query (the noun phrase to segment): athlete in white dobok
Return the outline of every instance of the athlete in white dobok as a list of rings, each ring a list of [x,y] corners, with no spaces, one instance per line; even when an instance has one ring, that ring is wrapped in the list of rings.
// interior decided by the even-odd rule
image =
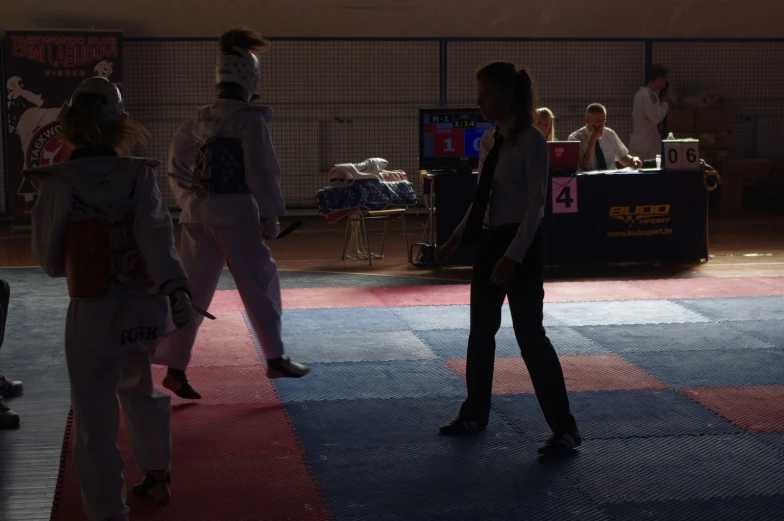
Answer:
[[[60,117],[64,138],[73,151],[67,162],[26,171],[26,175],[39,189],[39,197],[32,211],[32,251],[49,277],[66,277],[70,299],[66,322],[65,350],[71,389],[75,433],[73,455],[87,517],[90,521],[129,520],[123,471],[124,464],[117,446],[120,402],[136,464],[147,473],[143,482],[133,488],[135,493],[166,505],[170,499],[171,433],[170,397],[154,389],[151,366],[156,346],[166,334],[193,321],[189,285],[175,247],[172,222],[155,180],[156,160],[120,156],[134,145],[146,143],[147,133],[142,126],[128,119],[118,89],[106,79],[96,77],[84,81],[76,90]]]
[[[208,308],[214,296],[224,264],[228,263],[253,328],[258,336],[267,364],[267,377],[272,378],[305,376],[310,369],[285,357],[281,333],[281,293],[278,271],[265,240],[276,238],[280,232],[279,217],[285,214],[285,205],[280,186],[281,172],[267,125],[271,108],[254,104],[260,85],[259,61],[255,53],[265,50],[269,43],[250,29],[238,28],[222,34],[216,73],[218,101],[200,108],[195,116],[182,125],[172,142],[169,157],[170,184],[181,211],[183,264],[192,286],[194,304],[204,309]],[[191,386],[185,374],[202,318],[197,316],[193,322],[164,341],[158,350],[155,362],[169,367],[163,385],[182,398],[197,399],[201,397]]]

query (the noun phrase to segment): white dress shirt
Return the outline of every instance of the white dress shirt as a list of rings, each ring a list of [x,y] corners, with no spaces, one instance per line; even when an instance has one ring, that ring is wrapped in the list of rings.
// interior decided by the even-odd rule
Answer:
[[[632,126],[632,131],[630,139],[630,147],[634,154],[642,159],[653,159],[656,155],[661,154],[662,139],[658,126],[664,119],[668,113],[669,107],[666,102],[660,102],[658,94],[653,90],[647,87],[642,87],[635,95],[633,99]]]
[[[607,170],[616,170],[615,161],[619,162],[629,154],[629,151],[618,136],[612,129],[605,127],[602,136],[598,141],[606,162]],[[581,157],[585,153],[592,132],[586,126],[568,136],[568,141],[581,141],[581,149],[580,153]],[[598,170],[598,162],[595,152],[590,167],[588,171]]]
[[[514,138],[509,134],[515,122],[513,117],[499,130],[504,139],[502,144],[493,180],[492,188],[483,224],[495,227],[510,224],[520,224],[517,234],[505,252],[505,256],[519,262],[523,260],[541,223],[544,213],[549,175],[549,153],[547,143],[541,132],[533,126],[525,128]],[[494,134],[498,130],[495,126],[484,134],[480,142],[479,178],[481,176],[485,159],[494,146],[495,141]],[[467,224],[470,208],[463,220],[454,232],[462,237]]]

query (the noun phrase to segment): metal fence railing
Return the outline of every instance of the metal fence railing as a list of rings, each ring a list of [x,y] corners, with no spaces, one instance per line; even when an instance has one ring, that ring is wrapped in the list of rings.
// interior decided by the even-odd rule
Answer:
[[[391,168],[406,170],[417,184],[417,109],[436,106],[474,106],[474,71],[485,63],[497,60],[512,61],[531,70],[538,85],[541,104],[550,107],[557,115],[557,137],[563,139],[582,126],[585,105],[597,101],[608,107],[608,123],[627,143],[631,127],[631,101],[652,61],[668,65],[673,86],[680,97],[711,89],[725,97],[732,115],[733,157],[784,157],[784,92],[779,88],[784,78],[784,40],[748,41],[641,40],[501,39],[273,39],[273,50],[263,56],[262,101],[276,110],[269,126],[285,176],[283,187],[287,203],[292,208],[312,206],[315,193],[327,183],[327,170],[337,162],[357,162],[369,157],[388,158]],[[164,161],[175,130],[197,107],[213,100],[214,60],[217,47],[215,39],[131,39],[125,41],[123,91],[129,113],[148,127],[153,137],[149,154]],[[7,186],[0,182],[0,211],[7,214]],[[174,203],[161,170],[161,188],[170,204]],[[7,132],[3,118],[3,144]]]

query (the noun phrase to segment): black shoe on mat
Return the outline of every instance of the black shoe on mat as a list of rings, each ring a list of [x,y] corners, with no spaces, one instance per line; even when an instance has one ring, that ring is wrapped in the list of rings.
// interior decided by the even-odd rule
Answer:
[[[484,431],[486,428],[487,424],[468,420],[463,420],[458,418],[440,427],[439,431],[441,435],[450,436],[457,436],[467,434],[478,433]]]
[[[573,452],[578,447],[581,445],[582,441],[580,434],[576,431],[554,434],[549,438],[545,444],[538,449],[539,453],[546,456],[556,456]]]
[[[171,391],[180,398],[196,400],[202,397],[190,384],[184,371],[169,368],[166,376],[163,381],[163,386]]]

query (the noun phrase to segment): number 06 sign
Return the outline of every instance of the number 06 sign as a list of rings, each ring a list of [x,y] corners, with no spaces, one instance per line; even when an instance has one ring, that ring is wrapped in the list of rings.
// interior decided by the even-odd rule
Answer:
[[[578,210],[577,177],[555,177],[551,179],[552,187],[552,213],[576,213]]]

